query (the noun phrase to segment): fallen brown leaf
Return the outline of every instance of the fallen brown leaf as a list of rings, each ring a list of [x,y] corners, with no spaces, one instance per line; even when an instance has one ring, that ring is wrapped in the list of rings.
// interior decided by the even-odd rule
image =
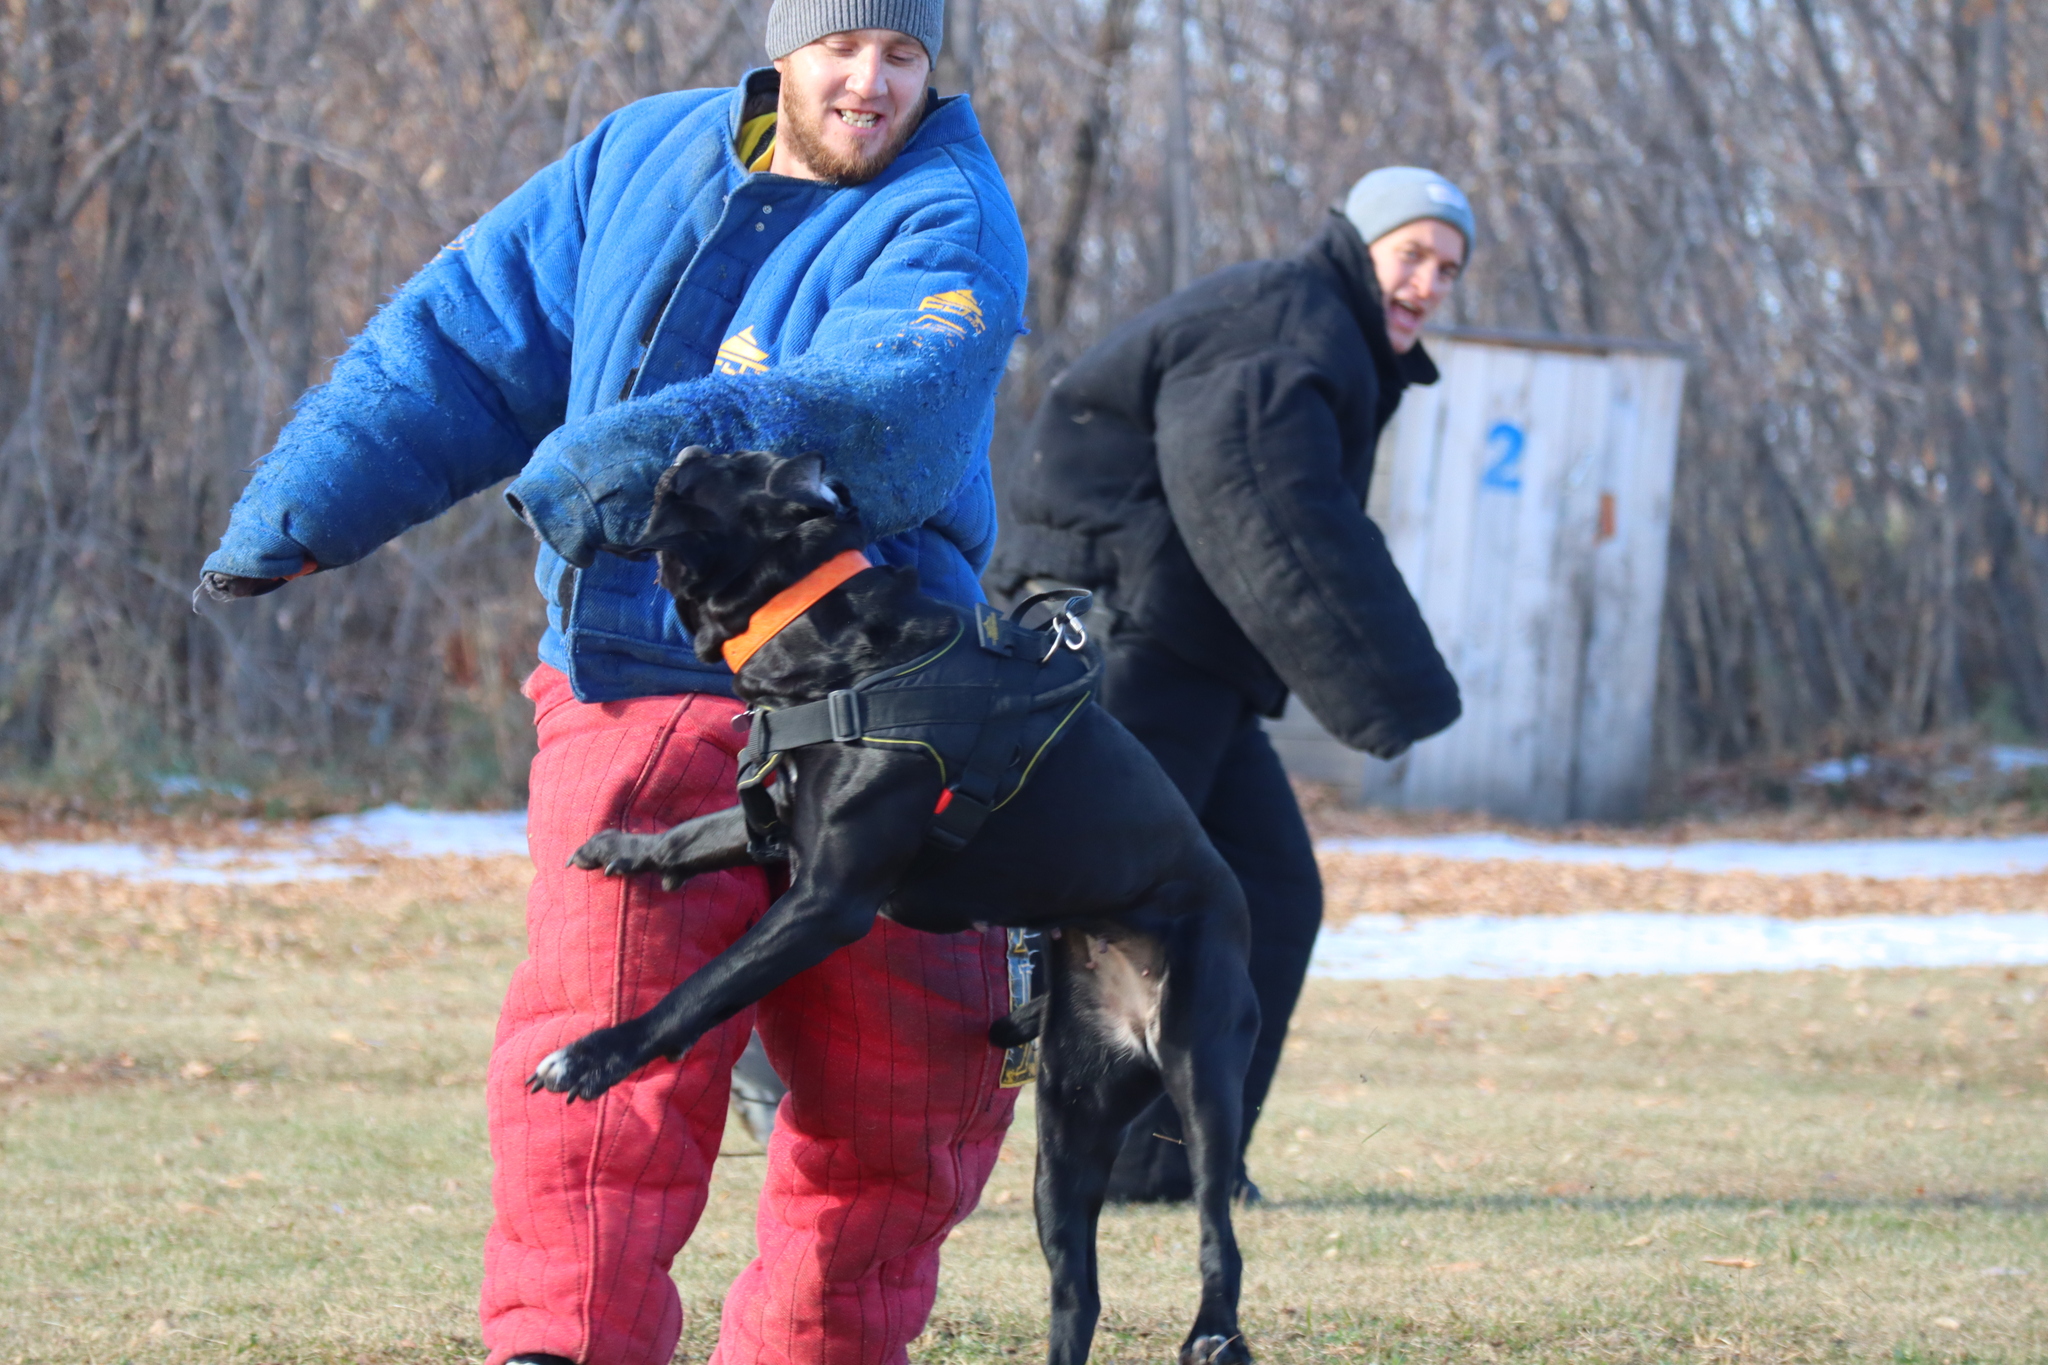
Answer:
[[[1754,1268],[1760,1263],[1751,1259],[1735,1257],[1709,1257],[1701,1258],[1703,1263],[1730,1268],[1746,1270]]]

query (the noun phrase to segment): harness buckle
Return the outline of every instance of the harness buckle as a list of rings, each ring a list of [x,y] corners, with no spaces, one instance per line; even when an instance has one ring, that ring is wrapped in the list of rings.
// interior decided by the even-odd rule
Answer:
[[[1038,661],[1042,664],[1049,661],[1061,646],[1078,652],[1086,646],[1088,639],[1087,628],[1080,618],[1092,607],[1093,593],[1080,589],[1058,588],[1036,593],[1017,606],[1012,612],[1011,621],[1021,625],[1026,614],[1039,605],[1058,601],[1058,605],[1049,607],[1051,615],[1043,629],[1050,632],[1051,639],[1045,652]]]
[[[827,702],[833,740],[840,743],[855,742],[864,737],[862,700],[860,694],[850,689],[837,689],[828,694]]]
[[[1078,616],[1062,611],[1049,622],[1052,639],[1040,663],[1048,662],[1063,644],[1067,649],[1077,652],[1085,648],[1088,638],[1086,625]]]

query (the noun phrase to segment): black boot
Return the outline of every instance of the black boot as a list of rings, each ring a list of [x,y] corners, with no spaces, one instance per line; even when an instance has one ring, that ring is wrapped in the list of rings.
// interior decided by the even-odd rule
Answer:
[[[576,1365],[573,1361],[558,1355],[547,1353],[522,1353],[508,1359],[503,1365]]]

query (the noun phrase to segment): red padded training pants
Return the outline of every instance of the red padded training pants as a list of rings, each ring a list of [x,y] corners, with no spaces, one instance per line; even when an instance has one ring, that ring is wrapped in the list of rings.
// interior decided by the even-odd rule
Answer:
[[[653,878],[613,879],[564,867],[569,854],[593,832],[610,827],[648,833],[734,803],[739,703],[707,694],[579,704],[561,673],[543,666],[528,683],[540,736],[531,782],[530,849],[537,870],[528,905],[529,958],[515,970],[496,1036],[487,1085],[496,1218],[487,1240],[481,1317],[491,1365],[522,1352],[551,1352],[588,1365],[667,1365],[683,1322],[669,1267],[700,1217],[726,1116],[731,1068],[755,1025],[790,1091],[778,1115],[757,1222],[759,1256],[730,1289],[722,1320],[717,1365],[883,1365],[904,1360],[933,1303],[941,1241],[976,1203],[1011,1117],[1015,1092],[998,1088],[1002,1053],[987,1042],[987,1025],[1009,1009],[1001,931],[935,937],[879,920],[874,931],[708,1035],[678,1063],[656,1062],[589,1105],[523,1089],[538,1060],[590,1030],[642,1012],[760,919],[772,898],[767,877],[754,868],[702,876],[669,893]]]

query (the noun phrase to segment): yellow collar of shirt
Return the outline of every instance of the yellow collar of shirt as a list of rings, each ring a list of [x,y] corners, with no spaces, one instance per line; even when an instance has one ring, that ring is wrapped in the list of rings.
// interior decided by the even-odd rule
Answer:
[[[773,156],[777,113],[772,111],[746,121],[741,127],[737,144],[738,159],[750,172],[764,172],[769,171]]]

